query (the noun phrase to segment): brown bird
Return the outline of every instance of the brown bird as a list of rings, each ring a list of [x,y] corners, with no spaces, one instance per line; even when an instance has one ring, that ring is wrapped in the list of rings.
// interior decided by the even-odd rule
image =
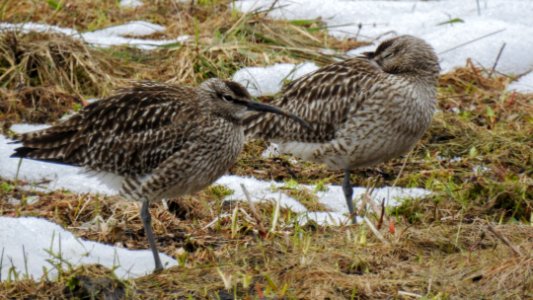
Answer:
[[[86,167],[91,170],[111,172],[123,177],[120,195],[130,200],[142,201],[141,216],[147,238],[154,256],[156,271],[163,269],[151,225],[149,202],[168,197],[173,197],[196,192],[208,186],[227,171],[235,162],[244,142],[242,120],[249,111],[276,113],[297,121],[304,127],[309,126],[303,120],[278,108],[253,101],[247,90],[238,83],[214,78],[206,81],[196,88],[149,82],[144,82],[130,88],[121,90],[109,98],[92,103],[64,122],[46,129],[20,135],[16,139],[24,145],[16,149],[12,157],[20,157]]]
[[[312,131],[274,115],[254,115],[244,120],[248,125],[245,131],[248,136],[266,139],[278,144],[280,152],[293,154],[305,160],[324,163],[333,170],[344,170],[343,189],[352,221],[356,222],[352,200],[353,190],[350,180],[350,173],[353,169],[372,166],[409,152],[428,128],[435,110],[436,100],[436,84],[440,69],[437,56],[431,46],[421,39],[405,35],[383,41],[374,52],[366,52],[361,56],[325,66],[288,84],[273,104],[289,112],[299,115],[311,124]]]

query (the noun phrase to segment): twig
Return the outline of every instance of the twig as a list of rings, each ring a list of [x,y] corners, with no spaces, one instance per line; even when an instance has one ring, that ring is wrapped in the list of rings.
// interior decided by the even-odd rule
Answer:
[[[514,254],[520,257],[522,256],[522,253],[513,245],[512,245],[510,241],[498,231],[490,224],[487,225],[489,231],[491,232],[505,244],[514,252]]]
[[[371,187],[367,187],[366,191],[362,198],[362,202],[361,209],[362,210],[368,206],[370,206],[370,208],[379,218],[377,229],[380,230],[383,224],[389,226],[389,221],[386,215],[385,210],[385,197],[378,205],[377,200],[374,200],[371,196],[376,187],[376,181]]]
[[[255,205],[251,199],[251,197],[249,193],[245,187],[244,184],[241,183],[240,185],[246,198],[248,202],[253,216],[256,220],[258,226],[261,233],[265,233],[266,231],[264,227],[263,226],[261,218],[259,214],[256,209]]]
[[[362,201],[360,207],[359,211],[359,215],[363,215],[364,212],[366,215],[367,207],[369,204],[371,210],[377,215],[378,215],[380,211],[377,204],[371,196],[375,189],[377,184],[377,177],[375,181],[371,184],[370,183],[366,186],[366,190],[364,195],[362,196],[361,201]]]
[[[398,294],[402,296],[408,296],[416,298],[421,298],[424,296],[410,292],[402,291],[398,291]]]
[[[0,281],[2,281],[2,271],[3,263],[4,253],[5,247],[2,247],[2,252],[0,256]]]
[[[413,151],[412,150],[408,152],[404,159],[401,167],[399,172],[394,181],[392,187],[395,187],[405,168],[408,160],[410,156]]]
[[[488,37],[502,32],[506,30],[506,28],[504,28],[493,32],[479,37],[461,44],[457,45],[453,47],[443,51],[437,54],[441,55],[448,52],[455,50],[459,48],[475,42]]]
[[[480,235],[479,240],[473,245],[469,247],[469,250],[472,251],[476,250],[485,238],[486,236],[486,232],[484,231],[482,231]]]
[[[272,4],[268,10],[269,12],[275,8],[279,1],[280,0],[276,0],[272,2]]]
[[[506,43],[503,43],[499,51],[495,61],[488,75],[488,79],[489,77],[490,79],[493,74],[499,61],[504,49],[506,45]]]
[[[275,9],[281,9],[289,5],[282,5],[278,7],[276,7],[279,1],[280,0],[276,0],[274,1],[273,1],[269,8],[266,9],[262,11],[261,11],[258,7],[257,12],[262,13],[269,13]]]
[[[272,220],[272,224],[270,229],[269,232],[274,232],[278,222],[280,209],[281,193],[282,192],[280,192],[278,200],[276,203],[275,209],[273,213]]]
[[[377,225],[377,229],[381,229],[382,224],[383,225],[385,213],[385,198],[384,198],[381,203],[381,210],[379,220]]]
[[[218,216],[213,219],[213,220],[203,227],[201,228],[204,230],[212,226],[221,219],[227,217],[231,215],[227,213],[225,213]]]
[[[377,229],[372,223],[365,215],[363,218],[365,222],[375,236],[383,243],[387,245],[391,244],[384,238],[384,237]]]
[[[363,24],[361,23],[356,24],[358,25],[358,29],[355,35],[354,39],[357,40],[358,38],[360,33],[363,26]]]
[[[431,292],[432,286],[433,277],[430,277],[428,281],[428,286],[426,294],[428,294],[428,296]]]

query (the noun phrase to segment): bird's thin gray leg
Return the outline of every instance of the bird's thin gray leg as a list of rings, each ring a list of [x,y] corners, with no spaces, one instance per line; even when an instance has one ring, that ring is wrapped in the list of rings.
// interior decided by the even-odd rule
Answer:
[[[163,267],[159,256],[159,252],[158,252],[154,234],[152,230],[151,223],[151,217],[149,209],[149,200],[143,200],[141,210],[141,217],[144,227],[145,233],[147,238],[154,257],[155,265],[155,272],[163,270]]]
[[[350,179],[350,170],[346,170],[344,171],[343,190],[344,194],[347,204],[352,224],[356,224],[356,216],[354,210],[352,198],[353,196],[353,188]]]

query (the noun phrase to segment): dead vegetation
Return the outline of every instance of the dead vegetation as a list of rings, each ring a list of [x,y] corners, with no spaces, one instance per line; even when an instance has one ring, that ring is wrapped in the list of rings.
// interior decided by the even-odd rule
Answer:
[[[95,55],[95,51],[89,49],[83,42],[59,33],[39,33],[35,32],[23,33],[15,31],[5,31],[0,33],[0,85],[5,88],[14,89],[29,86],[55,86],[62,87],[66,92],[73,93],[79,96],[84,95],[101,95],[109,85],[112,75],[111,66]]]
[[[533,278],[532,227],[526,224],[493,225],[482,218],[452,217],[444,213],[440,219],[411,225],[398,219],[393,231],[381,231],[388,243],[384,244],[365,226],[319,227],[311,224],[299,226],[295,216],[284,210],[274,231],[262,232],[257,228],[271,228],[273,204],[258,205],[260,220],[252,218],[247,203],[231,204],[219,203],[218,192],[206,191],[197,196],[212,209],[203,212],[204,216],[180,220],[173,216],[160,205],[153,207],[154,229],[158,236],[162,251],[177,258],[183,264],[160,273],[126,281],[116,279],[109,271],[97,266],[86,266],[64,272],[54,282],[8,281],[0,285],[8,298],[33,297],[68,298],[73,295],[82,298],[90,292],[101,298],[109,294],[122,298],[147,299],[171,297],[178,298],[236,298],[339,299],[372,299],[422,297],[433,299],[496,298],[525,299],[532,296]],[[1,215],[11,216],[41,216],[61,224],[79,236],[133,249],[147,248],[138,214],[138,204],[87,195],[70,195],[57,192],[49,194],[21,192],[16,188],[2,195]],[[38,200],[32,204],[7,204],[6,196],[21,197],[23,193],[25,198],[38,196]],[[211,223],[218,216],[232,214],[233,210],[238,210],[235,222],[229,215]]]
[[[162,250],[182,262],[182,266],[133,280],[120,280],[100,266],[85,266],[66,271],[53,281],[5,281],[0,284],[0,299],[27,298],[69,298],[154,299],[158,298],[257,299],[522,299],[533,298],[533,230],[531,226],[533,211],[533,96],[506,92],[505,87],[513,79],[477,68],[468,61],[465,67],[441,76],[439,87],[439,110],[428,133],[410,155],[381,165],[379,170],[362,170],[351,179],[358,185],[369,186],[393,185],[428,188],[436,193],[422,201],[409,201],[389,211],[380,231],[386,243],[377,238],[367,226],[320,227],[315,224],[301,225],[294,214],[284,209],[272,231],[273,204],[256,205],[256,215],[246,202],[230,203],[220,201],[231,191],[217,185],[197,195],[169,202],[167,211],[161,204],[152,207],[153,225]],[[172,38],[184,34],[193,36],[189,42],[146,52],[128,47],[94,48],[65,35],[44,33],[0,32],[0,122],[6,127],[15,122],[52,122],[83,105],[83,97],[104,96],[127,80],[144,79],[192,84],[214,76],[228,78],[241,67],[310,60],[324,65],[337,57],[323,54],[322,48],[330,48],[342,52],[361,45],[358,41],[341,41],[330,38],[320,20],[276,21],[267,19],[262,12],[244,15],[232,11],[227,1],[197,1],[196,5],[171,1],[157,1],[135,9],[121,9],[115,1],[81,1],[71,4],[60,1],[26,1],[0,0],[0,18],[7,22],[42,22],[88,31],[139,19],[155,22],[169,29],[159,37]],[[38,216],[52,220],[83,238],[136,249],[147,249],[137,205],[114,198],[56,192],[40,193],[23,189],[24,183],[1,180],[0,185],[0,216]],[[294,160],[289,157],[262,158],[265,142],[256,141],[248,144],[231,173],[287,182],[283,192],[306,201],[312,210],[327,210],[313,201],[313,191],[300,188],[297,184],[310,183],[322,185],[341,182],[342,174],[330,171],[323,166]],[[381,225],[379,214],[367,213],[370,222]]]
[[[108,91],[112,83],[111,79],[116,74],[112,70],[110,65],[94,55],[96,51],[90,49],[82,42],[61,34],[47,33],[5,31],[0,33],[0,125],[4,132],[13,122],[26,122],[33,123],[54,122],[66,113],[81,107],[83,103],[82,96],[91,95],[102,95]]]

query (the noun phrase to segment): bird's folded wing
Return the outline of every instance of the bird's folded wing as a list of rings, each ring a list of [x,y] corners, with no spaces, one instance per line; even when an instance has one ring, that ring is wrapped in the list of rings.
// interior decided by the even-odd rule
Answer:
[[[247,121],[248,125],[246,131],[248,136],[257,136],[262,138],[308,142],[325,142],[334,138],[336,130],[347,120],[348,116],[358,110],[367,97],[371,97],[372,82],[380,76],[379,69],[368,61],[360,58],[356,58],[327,66],[294,81],[287,85],[283,90],[281,95],[271,103],[291,113],[296,114],[312,124],[313,130],[312,134],[298,124],[286,120],[275,115],[264,115],[251,117]]]
[[[187,88],[179,87],[160,86],[145,82],[146,86],[124,90],[109,98],[90,104],[68,120],[55,126],[39,131],[23,134],[18,137],[23,146],[17,149],[14,156],[26,157],[36,159],[89,167],[93,169],[115,172],[124,175],[141,175],[147,172],[176,151],[193,136],[194,131],[202,115],[196,102],[194,91]]]

